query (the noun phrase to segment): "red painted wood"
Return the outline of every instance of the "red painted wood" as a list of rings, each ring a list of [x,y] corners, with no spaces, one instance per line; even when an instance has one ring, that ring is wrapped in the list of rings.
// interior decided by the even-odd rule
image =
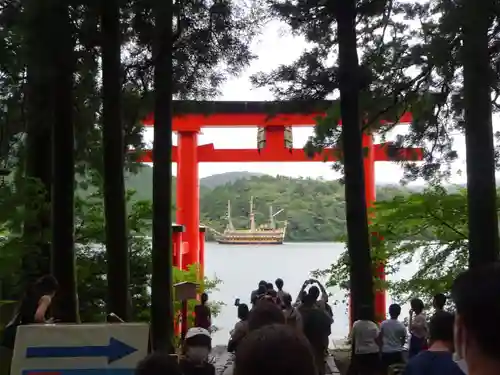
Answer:
[[[254,149],[216,149],[213,144],[198,145],[198,162],[299,162],[314,162],[337,161],[337,152],[333,149],[327,149],[322,155],[315,155],[312,159],[307,156],[303,149],[296,148],[292,149],[279,148],[258,150]],[[418,161],[423,159],[423,148],[403,148],[398,150],[398,157],[402,160],[411,160]],[[374,145],[374,153],[375,161],[394,161],[387,154],[387,150],[390,143]],[[152,150],[144,150],[141,156],[137,161],[147,163],[152,163]],[[178,163],[178,150],[176,145],[172,150],[172,162]]]
[[[185,232],[182,239],[188,243],[188,252],[182,256],[182,268],[186,270],[188,266],[199,262],[199,182],[198,168],[199,166],[198,151],[198,132],[183,132],[178,134],[179,140],[179,145],[177,148],[178,159],[183,161],[178,166],[176,221],[185,227]]]
[[[193,114],[176,116],[173,120],[173,131],[177,132],[186,131],[198,131],[202,128],[219,127],[237,128],[244,127],[254,127],[283,126],[306,127],[314,126],[319,118],[323,117],[325,113],[299,114],[284,114],[270,115],[265,113],[249,114],[232,114],[217,113],[208,115],[195,115]],[[406,124],[411,123],[412,119],[411,113],[404,113],[398,121],[399,124]],[[147,127],[154,126],[154,117],[152,113],[148,117],[143,120],[143,125]],[[385,120],[381,123],[387,123]]]
[[[199,233],[199,202],[198,163],[203,162],[320,162],[337,160],[337,152],[333,149],[327,149],[320,155],[309,158],[303,149],[286,149],[284,142],[284,126],[307,127],[313,126],[324,113],[298,114],[279,114],[272,116],[265,113],[250,114],[216,113],[209,115],[190,114],[176,116],[173,120],[173,131],[179,134],[179,147],[174,146],[172,150],[172,162],[177,162],[177,214],[178,222],[186,227],[186,233],[183,237],[188,249],[186,253],[178,250],[177,254],[182,253],[182,268],[199,261],[202,273],[204,268],[204,257],[203,241]],[[266,144],[263,149],[215,149],[213,144],[197,145],[197,133],[204,127],[225,127],[229,128],[250,127],[267,127]],[[423,160],[423,148],[409,149],[405,148],[396,150],[389,148],[390,144],[373,145],[372,137],[364,134],[364,145],[367,149],[368,156],[364,164],[367,206],[371,206],[375,199],[375,186],[374,165],[375,161],[413,160]],[[377,291],[375,303],[377,315],[385,315],[385,291]],[[152,150],[146,150],[138,161],[145,162],[152,162]],[[405,113],[397,123],[408,123],[412,121],[412,113]],[[152,114],[142,122],[146,126],[154,126],[154,119]],[[383,265],[376,270],[385,277]]]

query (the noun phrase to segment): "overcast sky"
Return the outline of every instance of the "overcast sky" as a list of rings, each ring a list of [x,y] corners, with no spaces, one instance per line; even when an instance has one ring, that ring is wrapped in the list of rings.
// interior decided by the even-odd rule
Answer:
[[[214,100],[247,101],[274,100],[270,91],[266,89],[257,89],[252,87],[249,78],[252,74],[262,71],[269,71],[280,65],[292,62],[299,56],[306,46],[305,40],[287,35],[285,27],[280,22],[272,22],[264,30],[259,39],[254,42],[252,49],[258,57],[241,76],[230,79],[222,88],[222,95]],[[305,162],[301,163],[200,163],[200,178],[219,173],[234,171],[243,171],[260,172],[275,175],[297,176],[330,179],[335,179],[341,177],[333,171],[328,163],[319,163]],[[256,148],[257,128],[225,129],[211,128],[203,131],[199,138],[200,144],[213,143],[216,148]],[[397,184],[402,176],[402,169],[394,163],[378,162],[376,166],[376,183],[390,183]],[[465,183],[465,177],[465,159],[465,144],[463,136],[455,136],[455,147],[459,154],[459,159],[453,166],[455,175],[450,182],[455,183]],[[302,128],[293,129],[294,147],[303,147],[308,138],[312,133],[312,128]],[[399,126],[394,129],[394,134],[405,132],[407,127]],[[152,129],[147,129],[146,134],[146,140],[152,140]],[[417,181],[419,185],[423,181]],[[175,164],[173,169],[175,175]],[[498,121],[494,121],[497,126]]]

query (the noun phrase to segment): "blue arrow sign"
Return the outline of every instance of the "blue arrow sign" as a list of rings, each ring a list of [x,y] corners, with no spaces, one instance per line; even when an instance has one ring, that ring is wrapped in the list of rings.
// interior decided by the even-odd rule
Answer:
[[[98,357],[106,357],[110,363],[125,357],[137,351],[138,350],[114,338],[110,338],[109,344],[104,346],[91,346],[69,347],[28,347],[26,350],[26,358],[65,358]]]
[[[52,369],[38,370],[40,369],[30,370],[23,370],[22,375],[134,375],[136,369],[130,368],[131,369],[115,368],[105,368],[101,369],[65,369],[61,370],[57,369],[56,370]]]
[[[113,368],[105,368],[101,369],[69,369],[59,370],[49,369],[41,370],[37,369],[33,370],[23,370],[22,375],[134,375],[136,369],[130,368],[131,369]]]

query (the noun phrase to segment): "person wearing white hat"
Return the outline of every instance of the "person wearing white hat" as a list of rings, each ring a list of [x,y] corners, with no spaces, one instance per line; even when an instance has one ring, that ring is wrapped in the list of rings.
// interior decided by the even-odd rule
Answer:
[[[200,327],[193,327],[188,330],[183,343],[182,352],[182,357],[180,361],[180,365],[183,375],[215,375],[215,368],[212,364],[208,362],[208,357],[212,348],[211,336],[208,330]]]

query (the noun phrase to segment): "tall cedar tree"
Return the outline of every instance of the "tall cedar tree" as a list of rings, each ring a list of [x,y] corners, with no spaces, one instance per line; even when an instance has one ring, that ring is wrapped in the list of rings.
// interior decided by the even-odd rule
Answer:
[[[241,72],[255,56],[251,52],[249,47],[252,40],[260,31],[261,25],[265,22],[263,0],[236,2],[221,0],[186,0],[175,1],[173,11],[175,36],[173,55],[173,92],[178,99],[199,99],[212,97],[217,94],[221,84],[229,77]],[[131,26],[134,43],[130,46],[128,55],[124,61],[127,79],[133,82],[141,84],[146,91],[152,88],[154,62],[150,58],[152,35],[156,33],[152,8],[155,1],[129,0],[131,19],[123,22]],[[222,14],[225,18],[219,22],[212,17],[214,10]]]
[[[493,74],[490,64],[490,53],[489,32],[494,15],[495,5],[493,0],[483,0],[478,2],[471,0],[462,0],[460,17],[462,26],[463,45],[461,54],[463,67],[465,137],[466,145],[467,171],[469,243],[469,267],[476,267],[491,262],[497,261],[499,257],[499,241],[498,218],[496,198],[495,165],[495,157],[493,137],[491,90]]]
[[[172,226],[171,208],[172,204],[172,171],[171,167],[172,131],[173,69],[172,56],[174,39],[173,32],[173,5],[172,1],[155,0],[153,4],[153,11],[155,26],[153,44],[154,83],[154,115],[155,119],[153,149],[153,214],[152,259],[151,306],[152,341],[152,349],[173,353],[174,321],[173,301]]]
[[[498,110],[500,73],[498,61],[500,48],[498,11],[500,3],[496,0],[489,0],[476,3],[465,0],[454,2],[441,0],[415,3],[406,7],[405,12],[409,18],[418,18],[423,24],[417,35],[418,43],[412,47],[412,68],[421,72],[418,95],[412,106],[414,117],[410,139],[432,141],[432,149],[428,152],[430,171],[435,172],[442,168],[441,162],[435,158],[432,151],[438,150],[445,160],[451,155],[456,159],[456,153],[451,148],[453,140],[450,135],[454,131],[465,132],[467,167],[469,262],[471,267],[497,260],[499,256],[499,247],[495,173],[495,152],[493,140],[492,117],[493,106]],[[492,102],[492,90],[496,95]]]
[[[382,104],[388,101],[371,99],[371,76],[366,66],[361,66],[357,52],[358,38],[356,28],[361,28],[360,37],[364,39],[369,34],[373,36],[365,43],[376,49],[383,37],[373,33],[381,28],[386,17],[385,5],[368,1],[354,1],[328,2],[275,1],[271,8],[273,14],[287,23],[295,33],[302,35],[311,45],[295,62],[280,67],[269,74],[259,74],[253,77],[254,83],[259,86],[272,85],[273,92],[281,99],[312,100],[326,99],[336,92],[340,92],[340,110],[338,103],[332,104],[332,110],[327,117],[327,121],[317,126],[315,147],[331,146],[342,147],[345,178],[346,212],[348,237],[348,250],[350,257],[351,293],[353,306],[352,311],[354,320],[358,317],[361,305],[369,305],[374,313],[374,286],[364,184],[362,134],[360,113],[368,114],[369,123],[375,123],[383,112],[384,116],[397,119],[392,108],[384,111]],[[391,54],[392,58],[398,60],[397,54]],[[342,127],[337,125],[342,116]]]
[[[22,287],[24,288],[40,276],[50,273],[50,243],[47,234],[50,229],[50,205],[52,174],[51,163],[51,125],[53,121],[51,88],[53,83],[51,74],[53,70],[51,52],[52,44],[48,13],[50,9],[47,3],[34,0],[24,0],[23,5],[25,10],[24,15],[25,52],[27,71],[26,100],[26,130],[27,134],[25,155],[26,161],[25,171],[27,179],[27,191],[33,195],[42,195],[43,200],[33,197],[26,201],[28,215],[24,223],[23,238],[26,248],[22,256]],[[42,200],[46,203],[39,205]]]
[[[74,146],[75,148],[73,113],[74,98],[73,91],[73,78],[76,60],[74,50],[75,46],[72,31],[68,2],[64,0],[54,0],[50,15],[51,19],[52,41],[58,40],[58,43],[52,43],[53,64],[55,73],[53,82],[54,86],[53,105],[54,116],[53,129],[53,156],[52,221],[52,258],[53,274],[58,280],[60,285],[56,301],[57,318],[63,322],[79,322],[79,313],[76,286],[76,268],[74,234],[74,199],[75,169]]]
[[[498,1],[486,1],[478,8],[466,1],[454,2],[440,0],[423,2],[375,1],[356,1],[358,16],[358,43],[363,46],[361,69],[358,78],[363,82],[360,100],[361,111],[372,127],[379,118],[392,119],[395,123],[402,112],[411,110],[413,118],[409,134],[397,138],[397,145],[418,146],[433,145],[424,155],[425,164],[407,164],[405,176],[411,180],[420,177],[435,183],[451,175],[450,162],[457,158],[452,135],[456,131],[464,132],[464,111],[466,119],[469,199],[469,222],[471,234],[471,266],[498,258],[498,233],[494,192],[491,105],[487,98],[491,87],[497,95],[493,104],[498,110],[500,41],[497,36],[500,25],[498,14]],[[269,74],[258,75],[253,79],[260,87],[275,81],[274,91],[283,98],[323,99],[339,87],[339,69],[330,62],[341,39],[332,25],[336,2],[316,2],[278,1],[272,5],[274,13],[290,25],[295,32],[304,36],[313,45],[295,63],[283,66]],[[342,144],[341,130],[330,122],[326,121],[318,125],[311,143],[313,147],[337,146]],[[422,27],[416,29],[411,23],[415,19],[419,20]],[[390,124],[382,127],[382,131],[392,128]],[[464,84],[469,92],[464,94]],[[471,91],[470,83],[476,88]],[[494,71],[491,75],[483,73]]]
[[[26,282],[50,271],[50,209],[52,165],[51,156],[51,125],[53,121],[52,86],[54,82],[53,61],[50,48],[55,40],[51,30],[51,19],[41,11],[49,7],[48,3],[24,0],[7,2],[0,8],[0,21],[1,49],[7,53],[0,57],[2,103],[9,102],[8,116],[11,124],[16,124],[9,136],[21,134],[26,131],[25,123],[29,123],[27,146],[27,175],[36,178],[40,184],[35,194],[43,194],[45,205],[35,206],[36,199],[27,199],[28,212],[37,215],[27,215],[24,228],[24,243],[27,248],[23,261]],[[241,71],[253,57],[249,50],[249,44],[261,24],[260,2],[251,2],[251,6],[233,5],[223,26],[209,32],[211,2],[186,1],[179,3],[175,16],[182,29],[182,37],[176,44],[174,65],[178,61],[173,73],[176,94],[184,97],[201,98],[215,93],[226,77]],[[100,129],[97,125],[101,109],[99,69],[100,26],[101,14],[99,8],[100,2],[85,1],[70,5],[73,37],[76,41],[76,70],[73,95],[77,173],[84,176],[78,185],[84,188],[88,183],[88,172],[103,171],[102,142]],[[152,2],[139,0],[124,1],[120,16],[122,29],[124,33],[121,43],[128,46],[130,52],[123,63],[122,85],[126,101],[122,108],[126,145],[141,146],[140,120],[152,109],[147,104],[148,92],[152,87],[153,81],[151,51],[151,31],[155,29],[151,10]],[[24,66],[28,66],[28,76],[29,86],[25,84]],[[20,51],[21,41],[26,43],[26,51]],[[28,98],[26,109],[23,98],[26,89]],[[110,278],[125,283],[125,277]],[[19,24],[22,14],[27,22]]]
[[[129,262],[127,238],[125,190],[124,179],[124,166],[125,154],[121,104],[122,98],[122,86],[121,45],[122,41],[120,23],[120,0],[101,0],[102,78],[102,102],[103,106],[102,123],[103,129],[104,183],[105,225],[106,230],[107,272],[108,293],[107,306],[108,313],[113,312],[126,321],[130,319],[129,276]]]
[[[340,106],[342,121],[342,136],[345,188],[347,236],[347,244],[350,261],[350,285],[352,321],[359,320],[362,305],[370,306],[373,315],[370,319],[374,320],[374,291],[367,212],[366,204],[363,159],[362,135],[359,100],[361,85],[360,79],[361,75],[357,49],[356,22],[356,0],[345,0],[337,3],[336,13],[339,50],[338,59],[339,75]]]

